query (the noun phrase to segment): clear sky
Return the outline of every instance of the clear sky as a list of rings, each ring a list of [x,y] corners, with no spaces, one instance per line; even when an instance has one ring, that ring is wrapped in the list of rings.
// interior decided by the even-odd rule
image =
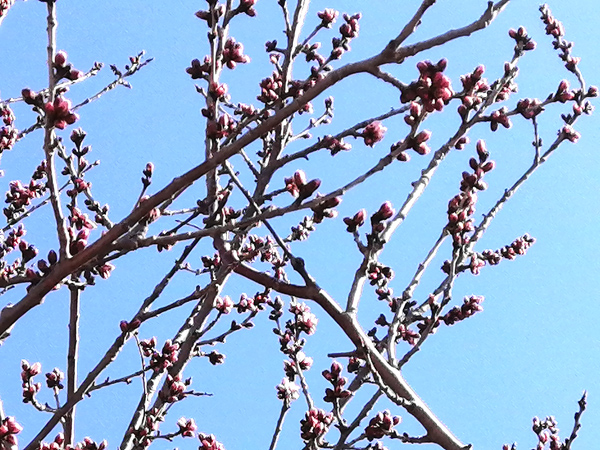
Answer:
[[[575,449],[595,448],[600,422],[600,339],[597,323],[599,257],[600,169],[598,117],[584,117],[574,126],[582,136],[577,145],[565,143],[502,210],[476,249],[500,248],[527,232],[538,240],[525,257],[484,268],[480,276],[463,275],[455,285],[454,298],[475,294],[485,296],[484,312],[453,327],[442,327],[404,370],[408,382],[462,441],[487,450],[517,441],[521,450],[536,445],[530,418],[554,414],[564,435],[571,430],[573,414],[584,389],[589,391],[589,405]],[[141,170],[151,160],[156,167],[151,193],[203,159],[204,132],[203,103],[185,69],[193,58],[202,59],[207,51],[205,24],[193,16],[206,2],[178,0],[168,2],[88,0],[84,2],[59,1],[58,6],[58,44],[78,70],[88,70],[96,60],[107,65],[96,78],[73,88],[68,96],[79,102],[113,80],[107,64],[125,65],[129,57],[143,50],[155,60],[130,80],[134,89],[119,88],[78,112],[93,150],[88,159],[102,161],[89,175],[96,197],[110,204],[113,221],[128,214],[139,195]],[[175,405],[163,431],[174,431],[179,416],[194,417],[201,432],[214,433],[227,449],[268,448],[280,405],[273,388],[283,379],[282,356],[265,314],[254,329],[233,336],[218,350],[227,355],[226,364],[213,368],[205,360],[192,363],[185,375],[194,377],[194,388],[214,394]],[[506,32],[524,24],[539,47],[525,56],[520,64],[519,91],[508,105],[523,97],[546,98],[564,77],[574,86],[577,80],[563,68],[541,23],[536,2],[513,0],[490,29],[414,58],[391,72],[407,83],[416,78],[418,60],[448,58],[447,73],[458,88],[459,77],[483,62],[489,79],[499,76],[515,45]],[[360,257],[341,219],[364,207],[372,214],[385,199],[399,206],[427,160],[414,155],[410,163],[392,168],[345,197],[336,220],[326,221],[308,241],[294,246],[320,284],[340,301],[346,296]],[[118,321],[129,318],[177,256],[148,249],[118,261],[112,277],[83,293],[80,377],[85,375],[118,334]],[[42,361],[44,373],[57,366],[65,370],[68,296],[65,289],[53,294],[21,322],[0,352],[0,394],[6,414],[15,416],[25,428],[19,439],[26,445],[48,418],[20,400],[19,360]],[[397,273],[391,287],[400,293],[445,225],[447,201],[458,192],[461,171],[466,170],[475,147],[471,144],[465,151],[452,153],[380,259]],[[25,86],[39,91],[47,81],[44,4],[18,1],[0,27],[0,98],[16,97]],[[258,82],[272,72],[263,46],[266,40],[283,39],[281,16],[274,1],[259,0],[256,17],[235,20],[231,34],[242,43],[252,62],[224,75],[234,102],[252,102],[258,93]],[[344,63],[376,54],[397,32],[420,2],[318,0],[312,3],[306,33],[317,23],[316,12],[328,6],[349,13],[362,12],[360,36],[353,41]],[[484,213],[533,160],[531,123],[515,117],[513,129],[490,133],[485,125],[470,132],[471,143],[484,137],[498,168],[486,178],[491,188],[481,194],[477,214]],[[78,406],[77,438],[107,439],[112,449],[118,445],[140,393],[139,383],[106,389]],[[555,1],[548,3],[556,17],[562,21],[588,84],[599,84],[600,7],[592,0]],[[335,87],[336,120],[323,133],[330,133],[400,105],[396,90],[362,74]],[[380,158],[406,129],[401,119],[389,121],[387,138],[373,149],[353,140],[354,151],[333,157],[323,154],[299,165],[312,177],[321,177],[323,193],[334,189]],[[438,0],[411,42],[470,22],[484,10],[487,0]],[[314,305],[320,321],[317,333],[309,339],[306,351],[316,362],[307,376],[318,401],[325,385],[319,373],[330,366],[327,353],[351,349],[350,344]],[[42,157],[43,132],[37,131],[2,156],[0,192],[13,180],[27,181]],[[28,239],[44,253],[56,246],[49,207],[27,223]],[[298,423],[306,406],[299,400],[288,420],[280,448],[301,448]],[[457,120],[454,107],[431,120],[432,146],[443,143]],[[552,142],[567,109],[553,106],[541,117],[540,128],[544,144]],[[183,315],[174,312],[140,334],[143,339],[156,334],[161,342],[170,337]],[[132,341],[106,376],[118,376],[138,368],[139,356]],[[368,293],[361,304],[365,330],[370,328],[384,306]],[[169,291],[165,302],[188,294],[200,280],[185,273]],[[243,292],[253,294],[258,288],[247,282],[232,281],[226,292],[235,299]],[[432,268],[416,295],[423,299],[443,274]],[[21,104],[14,108],[20,130],[32,124],[35,116]],[[154,443],[154,448],[196,448],[197,440]],[[419,429],[401,409],[391,406],[407,423],[397,429],[418,435]],[[19,287],[0,297],[0,308],[23,297]],[[327,49],[334,31],[317,38]],[[190,198],[200,198],[204,188],[193,186]],[[439,266],[451,251],[447,246],[434,264]],[[287,221],[275,224],[283,235],[291,225]],[[298,64],[298,77],[303,79],[305,66]],[[199,253],[191,263],[200,267]],[[380,409],[391,407],[383,400]]]

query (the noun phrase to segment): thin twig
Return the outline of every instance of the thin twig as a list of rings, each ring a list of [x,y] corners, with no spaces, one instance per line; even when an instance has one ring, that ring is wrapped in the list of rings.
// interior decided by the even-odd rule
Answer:
[[[577,437],[578,432],[581,427],[580,419],[586,408],[587,404],[587,391],[584,392],[581,398],[578,402],[579,410],[575,413],[574,418],[574,423],[573,428],[569,437],[565,441],[562,450],[570,450],[573,442]]]
[[[69,331],[69,336],[67,366],[67,401],[75,396],[77,388],[77,369],[79,356],[78,352],[80,336],[79,336],[80,302],[81,291],[79,287],[69,286],[70,296]],[[75,406],[65,415],[65,442],[69,445],[73,445],[75,438]],[[77,281],[77,277],[73,276],[74,281]]]
[[[279,437],[281,433],[285,417],[290,408],[290,403],[288,400],[284,400],[282,406],[272,438],[269,448],[269,450],[275,450]]]
[[[60,192],[58,191],[55,161],[55,154],[56,136],[54,132],[54,125],[51,119],[50,114],[46,114],[45,126],[44,149],[46,161],[47,186],[51,194],[49,194],[55,218],[57,234],[60,247],[60,260],[66,259],[69,255],[68,242],[68,237],[60,200]],[[47,50],[48,80],[49,103],[53,103],[56,95],[56,79],[54,69],[54,60],[56,49],[56,28],[57,24],[56,13],[56,5],[54,1],[49,1],[47,4],[47,35],[48,39]]]
[[[87,393],[89,394],[94,391],[101,389],[105,387],[121,383],[130,384],[132,379],[141,375],[142,372],[150,370],[149,366],[143,370],[139,370],[128,375],[116,379],[110,380],[108,377],[103,383],[95,383],[90,388]]]

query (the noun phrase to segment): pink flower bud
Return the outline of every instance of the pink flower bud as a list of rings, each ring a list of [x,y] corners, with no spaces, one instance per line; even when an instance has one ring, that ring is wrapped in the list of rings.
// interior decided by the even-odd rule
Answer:
[[[381,219],[382,220],[386,220],[390,218],[394,215],[395,211],[392,206],[391,202],[387,201],[382,204],[377,213]]]
[[[64,67],[66,63],[67,59],[67,54],[66,52],[61,50],[62,51],[57,52],[54,58],[54,62],[57,67]]]

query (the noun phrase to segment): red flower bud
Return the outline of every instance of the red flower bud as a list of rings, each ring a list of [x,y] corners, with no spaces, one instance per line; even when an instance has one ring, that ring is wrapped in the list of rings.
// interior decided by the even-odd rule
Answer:
[[[67,54],[66,52],[61,50],[62,51],[57,52],[54,58],[54,64],[58,67],[64,67],[66,63],[67,59]]]

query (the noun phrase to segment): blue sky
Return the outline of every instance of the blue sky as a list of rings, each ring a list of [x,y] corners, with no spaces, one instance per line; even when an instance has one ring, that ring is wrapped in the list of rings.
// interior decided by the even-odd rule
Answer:
[[[521,449],[536,445],[530,429],[532,416],[556,415],[563,436],[570,431],[577,401],[585,388],[589,391],[589,407],[575,448],[592,448],[600,422],[599,338],[596,325],[597,275],[600,271],[598,228],[600,189],[597,117],[583,117],[575,126],[582,136],[577,146],[566,142],[503,209],[476,249],[500,248],[527,231],[538,240],[525,257],[484,269],[478,277],[463,275],[455,285],[454,298],[475,294],[485,296],[484,312],[455,326],[441,328],[404,370],[407,380],[458,437],[478,448],[497,448],[516,440]],[[99,76],[70,90],[69,97],[79,101],[113,80],[108,64],[123,65],[141,49],[156,60],[130,80],[134,89],[118,89],[80,111],[80,121],[94,150],[89,156],[102,162],[90,175],[96,197],[110,204],[113,221],[126,216],[137,199],[142,168],[151,160],[156,166],[151,192],[203,159],[204,121],[199,111],[203,103],[185,69],[192,59],[206,55],[206,27],[193,14],[206,3],[178,0],[167,2],[111,2],[103,1],[69,2],[61,0],[58,5],[58,48],[66,50],[77,69],[86,70],[97,60],[107,64]],[[214,433],[227,448],[267,448],[279,409],[274,387],[283,377],[281,353],[267,317],[260,317],[254,330],[236,334],[219,350],[227,355],[226,364],[214,368],[205,361],[193,361],[185,375],[194,377],[196,389],[213,393],[212,397],[192,399],[174,408],[163,430],[172,431],[180,415],[195,417],[200,431]],[[457,88],[460,76],[485,63],[488,79],[499,75],[514,46],[506,31],[524,24],[539,47],[521,60],[518,97],[547,97],[564,77],[575,84],[552,49],[550,38],[544,34],[535,2],[514,0],[489,29],[414,58],[390,71],[407,83],[417,77],[417,60],[448,58],[448,74]],[[339,218],[325,222],[309,240],[293,247],[324,288],[342,302],[360,258],[341,220],[363,207],[373,213],[385,199],[399,206],[426,161],[414,155],[410,164],[398,165],[351,192],[339,207]],[[129,318],[177,256],[149,249],[119,261],[111,279],[83,292],[81,376],[85,374],[118,334],[118,321]],[[19,360],[41,361],[45,372],[65,365],[68,295],[62,290],[30,313],[0,350],[0,395],[6,412],[24,424],[20,442],[27,443],[47,419],[20,400]],[[391,287],[400,292],[445,224],[447,200],[457,193],[461,173],[474,153],[473,144],[462,152],[453,152],[435,176],[429,188],[380,258],[397,272]],[[22,88],[41,89],[45,84],[45,6],[37,2],[17,2],[0,27],[0,92],[2,98],[18,96]],[[253,62],[223,75],[235,102],[252,102],[258,93],[257,83],[272,72],[264,48],[265,40],[283,39],[281,17],[271,1],[259,0],[257,18],[241,18],[233,24],[232,35],[242,43]],[[377,52],[394,36],[419,2],[411,1],[401,7],[382,1],[313,1],[306,30],[317,24],[316,12],[328,6],[347,13],[362,12],[361,31],[343,62],[356,61]],[[491,188],[481,194],[477,214],[487,211],[507,186],[517,179],[533,158],[531,124],[515,117],[513,128],[492,134],[484,126],[470,132],[471,142],[484,137],[498,168],[486,178]],[[107,439],[112,448],[118,445],[140,391],[138,383],[99,392],[78,407],[77,438]],[[554,15],[563,22],[588,84],[598,84],[600,8],[590,0],[549,3]],[[363,74],[336,87],[336,118],[325,134],[399,106],[398,92]],[[387,139],[371,150],[356,140],[350,154],[320,155],[298,165],[311,176],[323,179],[322,192],[334,189],[380,158],[406,128],[401,119],[389,121]],[[469,22],[482,12],[487,1],[444,0],[433,7],[411,42]],[[351,349],[349,343],[314,306],[321,320],[316,335],[309,338],[306,352],[316,360],[308,379],[318,400],[324,387],[320,372],[330,366],[326,353]],[[27,180],[42,158],[43,134],[38,130],[2,157],[0,191],[12,180]],[[45,209],[27,223],[28,237],[44,253],[56,245],[47,225],[52,211]],[[301,448],[298,421],[305,411],[300,399],[289,417],[280,448]],[[442,144],[457,120],[451,110],[431,118],[432,146]],[[141,337],[170,338],[183,316],[175,311],[141,333]],[[550,144],[561,125],[561,107],[551,107],[541,118],[541,137]],[[132,341],[107,375],[118,375],[137,368],[140,360]],[[367,330],[381,311],[382,305],[367,290],[360,313]],[[201,280],[184,273],[168,291],[166,301],[188,294]],[[443,275],[433,268],[416,294],[423,299]],[[225,292],[232,297],[258,290],[250,283],[234,280]],[[23,105],[14,107],[18,128],[26,128],[35,118]],[[155,448],[196,448],[198,441],[186,440],[174,443],[156,442]],[[0,308],[22,297],[21,288],[0,297]],[[418,435],[419,429],[403,411],[393,408],[405,420],[406,431]],[[203,187],[193,186],[188,200],[202,197]],[[282,220],[275,225],[284,235],[291,223]],[[450,252],[447,246],[433,265],[440,265]],[[319,39],[327,49],[332,32]],[[200,265],[198,253],[191,264]],[[285,169],[278,179],[292,174]],[[391,407],[384,400],[379,409]]]

